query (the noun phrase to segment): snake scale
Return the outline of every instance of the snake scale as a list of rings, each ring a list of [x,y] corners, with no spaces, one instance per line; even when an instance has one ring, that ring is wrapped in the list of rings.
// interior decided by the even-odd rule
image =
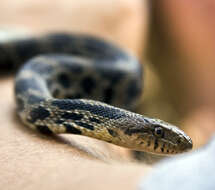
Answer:
[[[135,57],[126,52],[115,45],[98,38],[86,35],[68,34],[58,33],[37,37],[33,37],[5,42],[0,42],[0,61],[1,71],[5,72],[18,71],[15,80],[15,97],[17,108],[17,113],[24,124],[45,134],[52,134],[67,133],[88,136],[131,149],[159,154],[173,154],[183,152],[192,149],[192,141],[184,132],[175,126],[160,120],[151,118],[132,112],[125,110],[125,108],[132,110],[138,103],[142,90],[142,67]]]

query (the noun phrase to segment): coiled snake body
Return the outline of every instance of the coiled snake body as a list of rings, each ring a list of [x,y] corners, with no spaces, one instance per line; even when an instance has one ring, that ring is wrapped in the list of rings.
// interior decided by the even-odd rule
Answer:
[[[141,66],[135,58],[114,45],[97,38],[83,35],[59,34],[52,34],[44,37],[32,38],[1,43],[0,46],[0,62],[2,70],[7,71],[18,68],[22,65],[15,79],[15,96],[17,107],[17,112],[21,119],[26,125],[43,133],[51,134],[68,133],[83,135],[96,138],[111,143],[136,150],[144,151],[161,154],[171,154],[183,152],[192,148],[192,141],[185,133],[176,127],[160,120],[151,118],[122,109],[124,108],[133,109],[136,105],[141,94],[142,80],[142,71]]]

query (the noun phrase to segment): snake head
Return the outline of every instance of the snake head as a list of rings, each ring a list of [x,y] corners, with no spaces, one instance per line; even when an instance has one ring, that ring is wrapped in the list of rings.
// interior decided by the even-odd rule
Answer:
[[[129,127],[125,128],[124,129],[124,134],[126,134],[131,140],[128,146],[131,146],[128,148],[132,148],[136,150],[141,151],[149,152],[159,154],[173,154],[182,153],[192,149],[192,139],[181,130],[175,126],[161,120],[149,118],[141,115],[136,115],[136,113],[134,117],[134,115],[129,118],[126,122]]]

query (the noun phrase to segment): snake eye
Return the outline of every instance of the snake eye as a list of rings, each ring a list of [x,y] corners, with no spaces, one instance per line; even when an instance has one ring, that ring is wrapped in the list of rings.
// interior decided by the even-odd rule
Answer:
[[[156,136],[161,137],[162,137],[164,132],[163,133],[163,129],[159,126],[155,126],[155,128],[154,132]]]

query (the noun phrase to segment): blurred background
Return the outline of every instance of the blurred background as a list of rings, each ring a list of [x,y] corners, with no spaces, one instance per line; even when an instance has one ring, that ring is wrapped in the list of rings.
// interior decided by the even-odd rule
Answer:
[[[183,129],[193,139],[194,149],[208,142],[215,129],[215,29],[215,0],[196,1],[192,0],[188,1],[184,0],[177,1],[167,0],[153,0],[149,1],[143,0],[92,0],[88,1],[84,0],[75,1],[69,0],[45,0],[41,1],[29,0],[1,0],[0,13],[0,37],[4,36],[6,32],[15,32],[20,35],[37,35],[56,31],[60,31],[80,33],[86,33],[101,37],[113,42],[136,55],[145,67],[144,91],[142,99],[137,111],[148,116],[159,118],[172,123]]]

